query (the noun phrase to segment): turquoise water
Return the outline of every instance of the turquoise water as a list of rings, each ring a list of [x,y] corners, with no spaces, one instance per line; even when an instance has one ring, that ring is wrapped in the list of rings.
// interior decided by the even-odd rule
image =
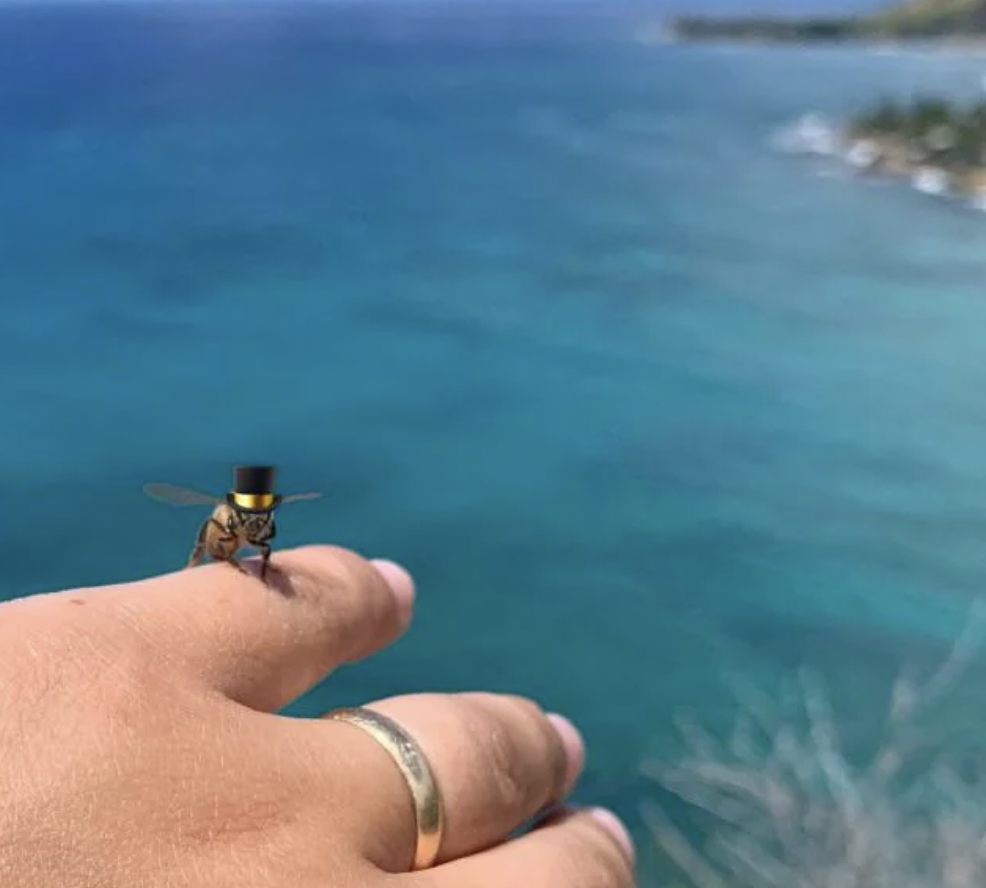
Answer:
[[[590,766],[578,799],[612,805],[643,836],[636,806],[655,792],[636,765],[668,744],[671,713],[684,707],[714,721],[728,714],[727,677],[772,683],[803,662],[825,670],[858,714],[868,714],[898,660],[933,656],[986,581],[986,357],[986,215],[897,187],[824,175],[814,162],[773,152],[770,134],[805,111],[842,114],[885,93],[938,88],[974,94],[986,60],[915,53],[886,58],[862,52],[650,47],[632,41],[632,17],[523,21],[476,11],[452,23],[412,8],[380,14],[313,7],[168,7],[0,11],[0,454],[4,467],[2,596],[138,578],[182,565],[201,515],[159,506],[140,493],[148,479],[223,491],[233,462],[273,461],[286,490],[323,489],[327,498],[282,513],[281,545],[328,540],[407,563],[420,584],[414,631],[379,658],[345,669],[294,707],[302,715],[398,692],[482,687],[528,694],[574,718],[589,739]]]

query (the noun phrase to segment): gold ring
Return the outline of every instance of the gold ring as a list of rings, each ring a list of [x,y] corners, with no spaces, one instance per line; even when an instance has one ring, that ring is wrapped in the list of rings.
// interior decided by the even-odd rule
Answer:
[[[367,708],[349,708],[334,711],[328,715],[329,719],[350,723],[364,730],[390,754],[405,778],[411,793],[416,815],[417,842],[411,870],[427,869],[433,865],[439,854],[444,824],[444,815],[441,796],[427,760],[415,741],[403,728],[390,718]]]

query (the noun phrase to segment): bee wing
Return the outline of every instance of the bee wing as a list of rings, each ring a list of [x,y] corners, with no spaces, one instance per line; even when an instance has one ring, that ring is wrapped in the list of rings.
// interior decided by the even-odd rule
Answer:
[[[165,483],[150,483],[143,486],[144,493],[154,499],[174,506],[199,505],[216,505],[221,501],[216,497],[193,490]]]
[[[306,493],[300,493],[284,496],[281,501],[281,505],[292,502],[298,501],[315,499],[320,498],[323,494],[319,492],[308,492]]]

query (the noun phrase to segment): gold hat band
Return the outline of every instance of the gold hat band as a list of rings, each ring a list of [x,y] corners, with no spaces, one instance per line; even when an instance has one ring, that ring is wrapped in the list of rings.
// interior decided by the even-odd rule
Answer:
[[[270,507],[274,503],[275,495],[271,493],[266,493],[258,494],[234,492],[232,495],[233,501],[238,505],[246,509],[265,509]]]
[[[365,731],[388,752],[402,773],[411,793],[416,815],[417,842],[411,870],[427,869],[433,865],[439,853],[444,825],[444,813],[440,794],[427,760],[415,741],[396,722],[381,714],[367,708],[351,708],[334,711],[328,715],[329,719],[347,722]]]

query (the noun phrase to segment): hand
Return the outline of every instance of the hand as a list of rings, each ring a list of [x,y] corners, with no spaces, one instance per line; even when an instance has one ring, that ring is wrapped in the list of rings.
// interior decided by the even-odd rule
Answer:
[[[508,843],[507,835],[568,791],[583,767],[583,745],[573,726],[524,699],[486,694],[402,696],[370,705],[402,725],[425,754],[445,801],[445,831],[435,866],[409,873],[417,836],[409,786],[384,747],[358,726],[328,719],[293,719],[275,713],[340,665],[369,655],[397,639],[408,626],[414,595],[413,581],[401,568],[326,546],[278,552],[264,585],[250,562],[245,574],[218,563],[138,582],[23,598],[0,605],[0,884],[8,888],[474,888],[633,888],[632,847],[620,823],[607,812],[573,812]]]

